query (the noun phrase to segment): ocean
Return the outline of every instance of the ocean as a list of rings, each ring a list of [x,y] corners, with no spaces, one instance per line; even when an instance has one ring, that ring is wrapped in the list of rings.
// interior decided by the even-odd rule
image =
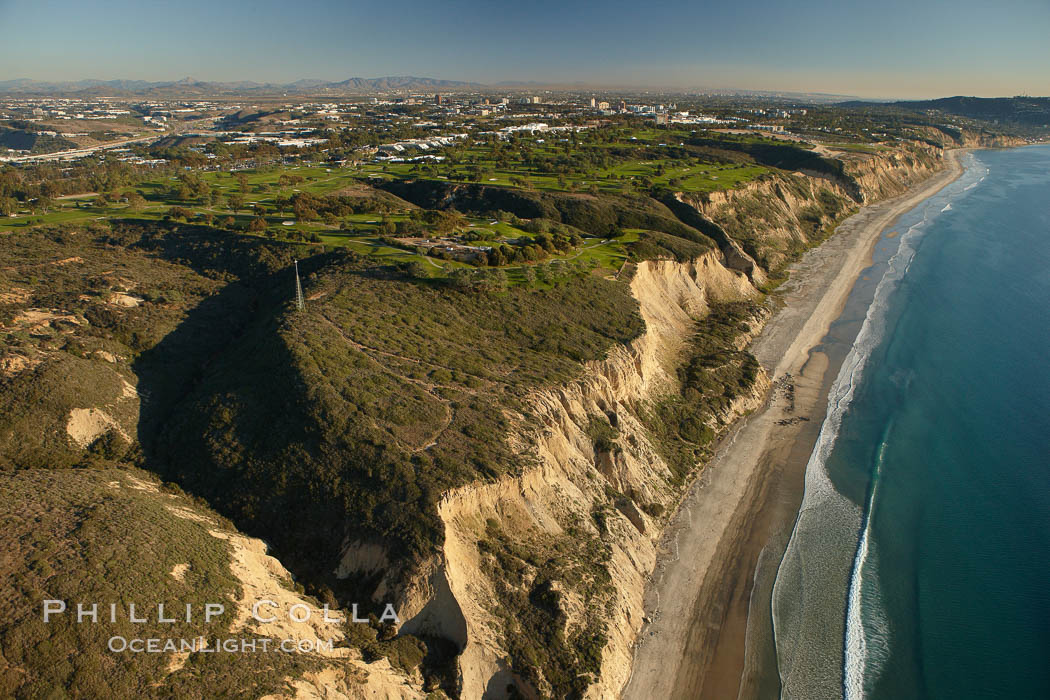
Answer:
[[[828,394],[828,412],[806,471],[805,497],[773,589],[773,622],[783,698],[1050,698],[1050,146],[968,153],[963,175],[885,230],[876,247],[874,263],[856,287],[842,319],[854,338]]]

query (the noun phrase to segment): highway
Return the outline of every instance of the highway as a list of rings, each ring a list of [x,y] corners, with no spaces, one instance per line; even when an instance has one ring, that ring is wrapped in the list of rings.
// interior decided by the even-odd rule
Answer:
[[[0,156],[0,162],[14,163],[65,160],[71,160],[83,157],[101,151],[124,147],[130,144],[150,142],[199,127],[203,122],[214,123],[215,118],[207,118],[194,120],[175,124],[173,131],[156,132],[146,136],[140,136],[83,148],[69,150],[43,154],[32,154],[12,157]]]

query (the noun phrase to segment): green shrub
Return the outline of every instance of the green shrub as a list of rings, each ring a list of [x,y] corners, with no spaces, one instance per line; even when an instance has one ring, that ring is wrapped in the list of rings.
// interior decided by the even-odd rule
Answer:
[[[757,380],[760,367],[753,355],[746,350],[735,350],[736,338],[749,330],[760,310],[751,302],[734,302],[714,305],[709,315],[700,321],[688,347],[686,360],[677,372],[680,385],[679,393],[657,401],[644,416],[646,428],[655,436],[655,443],[669,463],[676,481],[683,481],[707,455],[709,446],[727,426],[723,417],[733,400],[751,390]]]
[[[124,653],[116,662],[107,645],[110,637],[177,639],[204,636],[210,639],[230,637],[240,585],[230,571],[228,542],[210,535],[208,526],[173,515],[169,506],[197,507],[187,499],[132,488],[124,469],[66,469],[58,479],[53,469],[25,469],[0,479],[0,587],[6,611],[0,622],[0,643],[8,672],[0,672],[0,696],[21,698],[56,697],[55,693],[77,697],[255,697],[280,690],[286,677],[296,677],[316,666],[309,658],[287,654],[191,654],[181,670],[168,674],[169,653]],[[160,602],[194,606],[200,616],[205,603],[226,603],[227,611],[207,624],[201,617],[188,624],[176,613],[174,623],[157,623],[155,605]],[[100,624],[76,623],[75,603],[98,604]],[[45,598],[67,601],[67,612],[44,623],[42,611]],[[129,602],[138,604],[150,622],[135,625],[127,619]],[[116,623],[107,621],[109,603],[119,604]],[[175,565],[187,565],[181,580],[171,575]],[[146,473],[130,473],[142,481],[150,478]],[[210,528],[223,528],[220,517]]]

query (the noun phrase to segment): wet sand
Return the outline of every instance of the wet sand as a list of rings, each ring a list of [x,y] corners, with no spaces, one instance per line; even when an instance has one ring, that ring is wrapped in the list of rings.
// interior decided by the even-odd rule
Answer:
[[[898,197],[865,207],[841,224],[834,236],[792,266],[790,279],[776,294],[782,305],[750,347],[775,385],[765,405],[736,425],[688,494],[667,531],[662,554],[645,599],[649,621],[639,635],[632,675],[623,696],[629,699],[767,697],[778,689],[771,639],[746,639],[763,633],[763,624],[748,624],[749,613],[768,616],[771,583],[802,499],[805,467],[824,417],[828,387],[845,353],[826,354],[818,348],[863,270],[870,265],[872,249],[882,233],[895,219],[955,179],[962,171],[957,152],[947,153],[947,168]],[[753,650],[745,673],[746,648]],[[756,565],[762,561],[756,585]]]

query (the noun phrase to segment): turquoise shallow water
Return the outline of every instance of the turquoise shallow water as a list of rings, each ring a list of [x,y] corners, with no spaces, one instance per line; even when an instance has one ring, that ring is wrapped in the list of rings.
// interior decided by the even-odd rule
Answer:
[[[828,417],[807,471],[806,499],[773,593],[778,656],[785,697],[916,698],[1050,698],[1050,146],[983,152],[969,156],[965,176],[898,221],[899,245],[876,270],[883,276],[863,326],[831,392]]]

